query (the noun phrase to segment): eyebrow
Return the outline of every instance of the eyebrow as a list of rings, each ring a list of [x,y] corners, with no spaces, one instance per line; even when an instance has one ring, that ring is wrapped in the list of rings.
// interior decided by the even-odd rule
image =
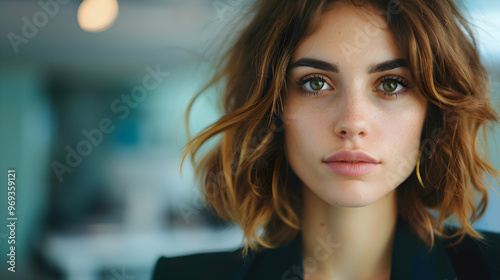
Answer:
[[[293,68],[300,67],[309,67],[330,72],[339,72],[338,68],[337,66],[321,60],[309,58],[302,58],[297,61],[288,67],[288,70],[292,70]]]
[[[332,64],[325,61],[320,60],[311,58],[302,58],[292,64],[288,67],[288,72],[294,68],[301,67],[309,67],[330,72],[338,73],[339,71],[338,67]],[[407,67],[406,60],[402,58],[398,58],[393,60],[383,62],[369,67],[368,73],[371,74],[382,72],[402,67]]]
[[[369,69],[368,73],[370,74],[387,71],[390,70],[402,67],[407,67],[407,65],[406,60],[402,59],[403,58],[399,58],[397,59],[396,59],[384,62],[374,65]]]

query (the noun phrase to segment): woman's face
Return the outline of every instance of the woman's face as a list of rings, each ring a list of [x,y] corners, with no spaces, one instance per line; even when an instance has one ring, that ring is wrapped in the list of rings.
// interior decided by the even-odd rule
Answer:
[[[357,207],[369,205],[391,192],[411,174],[417,162],[421,134],[426,114],[427,103],[414,84],[410,72],[391,32],[388,28],[384,18],[375,9],[359,8],[336,1],[323,15],[319,27],[299,45],[290,64],[289,73],[289,85],[284,108],[285,140],[285,152],[291,167],[306,187],[329,204],[341,207]]]

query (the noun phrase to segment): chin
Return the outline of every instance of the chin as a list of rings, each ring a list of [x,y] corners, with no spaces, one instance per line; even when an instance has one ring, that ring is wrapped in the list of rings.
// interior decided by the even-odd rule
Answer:
[[[327,192],[327,196],[319,197],[324,200],[329,204],[333,206],[345,208],[351,208],[364,207],[370,205],[374,203],[385,196],[386,194],[379,191],[377,191],[377,185],[364,182],[352,180],[337,183]]]

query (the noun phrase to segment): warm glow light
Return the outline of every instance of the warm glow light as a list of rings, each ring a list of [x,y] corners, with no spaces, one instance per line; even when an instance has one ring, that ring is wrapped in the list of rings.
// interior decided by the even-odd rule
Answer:
[[[98,32],[103,31],[107,29],[112,25],[116,18],[118,13],[118,4],[116,0],[84,0],[80,5],[78,11],[77,16],[80,27],[84,30],[90,32]]]

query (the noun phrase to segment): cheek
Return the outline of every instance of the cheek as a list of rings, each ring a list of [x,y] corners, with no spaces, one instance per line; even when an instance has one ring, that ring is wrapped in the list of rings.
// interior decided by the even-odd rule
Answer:
[[[383,136],[387,149],[388,158],[395,166],[405,166],[409,169],[412,169],[415,165],[418,158],[422,128],[425,116],[425,112],[419,110],[408,111],[403,114],[399,114],[398,118],[391,118],[386,120],[386,124],[383,129]]]
[[[311,141],[305,136],[310,134],[311,127],[307,125],[308,121],[306,117],[302,116],[300,113],[289,110],[287,113],[285,110],[284,116],[285,130],[284,128],[285,138],[285,144],[287,151],[291,151],[295,154],[300,153],[302,149],[308,148],[308,145],[305,145],[308,140]],[[288,156],[293,157],[293,154]]]
[[[291,103],[284,108],[284,121],[285,127],[284,131],[285,135],[285,145],[292,149],[292,147],[295,151],[302,150],[311,149],[315,147],[323,141],[327,141],[328,126],[327,119],[320,114],[318,110],[311,110],[299,104]]]

